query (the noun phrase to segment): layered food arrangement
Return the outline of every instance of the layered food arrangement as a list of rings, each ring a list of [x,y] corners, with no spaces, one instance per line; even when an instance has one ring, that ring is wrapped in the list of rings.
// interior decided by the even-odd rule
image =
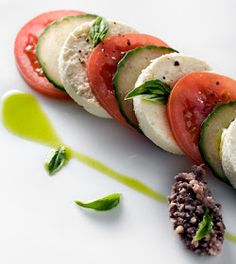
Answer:
[[[29,21],[18,33],[15,43],[15,57],[20,73],[31,88],[51,98],[64,99],[71,98],[88,112],[100,118],[112,118],[132,131],[136,131],[146,136],[156,145],[162,149],[173,154],[181,155],[185,154],[198,165],[205,163],[219,179],[235,187],[236,183],[235,147],[236,137],[236,81],[228,77],[215,73],[211,66],[202,60],[179,52],[157,37],[141,33],[136,29],[117,21],[107,20],[102,17],[77,11],[69,11],[61,10],[42,14]],[[216,204],[202,179],[203,171],[202,167],[197,167],[190,173],[181,174],[172,188],[172,193],[169,199],[170,205],[170,215],[173,221],[176,232],[180,234],[189,248],[198,253],[212,255],[219,254],[224,235],[224,226],[220,212],[220,206]],[[204,244],[193,238],[204,218],[211,218],[211,229],[201,238]],[[183,218],[198,206],[202,207],[195,218],[177,219],[176,215],[181,214]],[[175,201],[181,193],[185,195],[180,205]],[[191,225],[185,224],[192,219],[194,227],[189,235]],[[187,205],[192,206],[190,212],[184,209]],[[185,193],[191,198],[189,202]]]

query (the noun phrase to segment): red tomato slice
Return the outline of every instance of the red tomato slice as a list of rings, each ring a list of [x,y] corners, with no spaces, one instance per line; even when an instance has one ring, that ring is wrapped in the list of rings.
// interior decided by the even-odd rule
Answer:
[[[108,38],[103,42],[96,46],[93,50],[89,58],[87,69],[88,76],[92,91],[98,101],[111,116],[125,126],[131,128],[131,127],[127,122],[120,112],[117,101],[114,94],[114,90],[112,80],[117,68],[117,64],[127,51],[136,48],[136,47],[149,45],[164,46],[168,47],[166,43],[159,39],[155,37],[149,35],[141,34],[127,34],[119,36],[115,36]]]
[[[202,160],[198,146],[200,130],[202,122],[215,107],[223,103],[236,100],[236,81],[224,76],[207,72],[195,72],[187,75],[180,79],[175,85],[170,95],[167,107],[169,121],[172,131],[177,142],[183,151],[193,160],[199,164],[202,163]]]
[[[69,15],[76,15],[81,14],[84,12],[69,10],[61,10],[57,11],[53,11],[42,14],[36,17],[31,20],[21,29],[17,35],[15,42],[14,51],[16,62],[19,70],[21,74],[30,87],[43,94],[47,96],[55,98],[63,99],[70,98],[65,92],[61,91],[53,86],[47,79],[44,74],[38,61],[35,50],[38,40],[39,35],[40,35],[48,24],[56,20]]]

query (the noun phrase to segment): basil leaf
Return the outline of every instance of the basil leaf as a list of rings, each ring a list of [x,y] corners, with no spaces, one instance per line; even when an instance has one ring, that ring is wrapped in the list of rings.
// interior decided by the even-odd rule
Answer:
[[[213,222],[212,218],[209,214],[209,209],[207,208],[203,217],[203,219],[199,224],[198,229],[195,236],[194,235],[194,240],[196,241],[200,240],[205,237],[209,235],[211,233],[213,226]]]
[[[92,25],[90,31],[90,37],[94,47],[104,39],[108,31],[109,27],[107,21],[102,17],[100,16],[96,18],[96,19]]]
[[[104,211],[109,210],[115,207],[119,204],[121,196],[122,195],[118,193],[114,193],[114,194],[109,195],[100,199],[87,203],[82,202],[77,200],[75,203],[80,206],[83,207],[96,210],[99,211]]]
[[[67,156],[65,147],[63,146],[61,147],[60,147],[51,151],[50,152],[47,158],[45,165],[46,170],[48,171],[49,175],[53,175],[61,169],[65,164],[67,160]]]
[[[165,83],[160,80],[156,79],[157,80],[153,80],[147,81],[141,85],[135,88],[126,95],[125,100],[131,99],[137,96],[142,95],[142,97],[143,99],[148,101],[161,103],[166,104],[168,100],[169,95],[171,91],[171,87],[166,83]]]

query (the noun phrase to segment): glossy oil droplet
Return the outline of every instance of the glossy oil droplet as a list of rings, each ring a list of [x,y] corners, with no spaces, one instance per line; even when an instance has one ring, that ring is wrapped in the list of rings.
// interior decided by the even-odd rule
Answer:
[[[37,100],[32,95],[25,93],[15,91],[6,95],[2,103],[2,116],[3,122],[7,129],[13,133],[21,137],[47,145],[51,147],[57,147],[63,144],[50,122],[47,116],[43,111],[40,106]]]

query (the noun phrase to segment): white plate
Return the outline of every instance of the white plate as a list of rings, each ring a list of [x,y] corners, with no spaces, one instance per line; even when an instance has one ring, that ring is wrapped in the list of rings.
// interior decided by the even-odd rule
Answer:
[[[0,263],[7,264],[23,263],[27,264],[58,263],[108,264],[133,263],[137,264],[172,263],[179,264],[200,263],[235,263],[236,245],[225,241],[222,253],[219,257],[199,257],[187,251],[174,233],[168,218],[167,207],[130,189],[74,160],[54,177],[48,177],[42,165],[49,148],[19,138],[7,132],[0,123],[1,160],[0,175]],[[35,94],[62,138],[67,144],[104,162],[119,171],[142,181],[168,196],[175,173],[190,169],[191,162],[184,158],[165,153],[140,136],[135,135],[113,121],[99,119],[88,114],[71,102],[63,102],[50,100],[33,92],[22,80],[14,64],[13,43],[18,30],[27,20],[44,11],[56,9],[79,9],[125,22],[143,32],[156,35],[164,40],[179,51],[205,59],[218,72],[235,78],[236,18],[235,14],[236,4],[235,0],[161,1],[154,0],[136,1],[118,1],[92,0],[88,1],[66,0],[51,1],[46,0],[36,1],[0,0],[0,86],[0,96],[13,88]],[[223,215],[228,230],[236,233],[235,219],[236,215],[235,204],[236,196],[234,191],[214,178],[210,176],[208,181],[216,199],[223,207]],[[91,200],[114,192],[120,192],[124,195],[120,206],[106,213],[95,213],[83,210],[72,203],[74,199]]]

